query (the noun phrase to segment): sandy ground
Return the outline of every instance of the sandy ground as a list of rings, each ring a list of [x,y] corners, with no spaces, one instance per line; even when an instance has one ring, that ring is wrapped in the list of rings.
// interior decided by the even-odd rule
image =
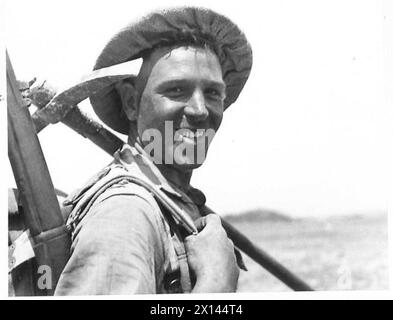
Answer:
[[[266,251],[277,259],[317,290],[380,290],[388,288],[388,244],[387,215],[380,214],[367,216],[346,216],[323,219],[304,219],[288,221],[231,221],[235,226]],[[249,270],[240,274],[238,292],[285,291],[289,289],[246,256],[244,256],[245,262]]]

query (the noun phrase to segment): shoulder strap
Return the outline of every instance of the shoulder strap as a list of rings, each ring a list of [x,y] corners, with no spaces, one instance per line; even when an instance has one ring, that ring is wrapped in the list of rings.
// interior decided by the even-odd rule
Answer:
[[[194,283],[190,268],[189,268],[186,249],[185,247],[184,240],[186,233],[184,229],[181,225],[177,224],[171,215],[165,207],[162,207],[162,204],[158,202],[162,212],[175,238],[173,241],[174,246],[179,265],[180,277],[180,283],[184,294],[185,293],[190,293],[195,283]]]
[[[185,293],[190,293],[192,289],[191,275],[188,263],[186,250],[184,244],[184,242],[179,240],[180,241],[174,241],[174,245],[178,260],[180,272],[180,283],[184,294]]]

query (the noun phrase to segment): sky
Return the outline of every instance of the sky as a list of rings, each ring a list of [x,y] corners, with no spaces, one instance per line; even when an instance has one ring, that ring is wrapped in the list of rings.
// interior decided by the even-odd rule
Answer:
[[[392,53],[392,12],[385,1],[286,1],[186,1],[190,4],[211,8],[229,17],[243,30],[253,48],[254,64],[249,80],[237,101],[225,113],[223,123],[212,144],[205,164],[193,174],[192,185],[203,190],[207,197],[209,206],[221,213],[237,213],[256,208],[276,210],[297,217],[309,216],[318,217],[341,214],[386,212],[388,207],[391,139],[393,76],[392,65],[388,60]],[[46,80],[59,90],[90,72],[98,55],[111,36],[129,22],[154,9],[174,5],[183,5],[184,1],[68,1],[13,1],[6,2],[5,18],[6,30],[6,44],[17,78]],[[61,124],[47,127],[39,136],[55,187],[70,193],[111,160],[105,153]],[[92,112],[87,101],[79,106],[88,113]],[[10,168],[7,173],[9,187],[14,184]]]

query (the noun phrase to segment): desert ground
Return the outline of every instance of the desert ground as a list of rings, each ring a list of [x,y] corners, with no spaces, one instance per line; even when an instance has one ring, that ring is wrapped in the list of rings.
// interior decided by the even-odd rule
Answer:
[[[294,219],[284,215],[256,210],[240,216],[227,216],[226,219],[245,234],[253,241],[317,290],[382,290],[388,288],[388,237],[387,214],[379,213],[330,217],[321,219],[311,218]],[[286,291],[291,290],[276,279],[245,255],[243,255],[248,271],[240,273],[238,292],[255,292]]]

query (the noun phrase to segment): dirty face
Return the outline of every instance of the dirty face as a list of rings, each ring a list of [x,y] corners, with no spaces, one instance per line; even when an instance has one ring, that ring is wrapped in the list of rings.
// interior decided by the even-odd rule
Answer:
[[[225,93],[225,84],[223,80],[221,67],[216,55],[208,49],[188,47],[181,47],[173,50],[168,54],[160,58],[154,66],[141,97],[137,122],[138,133],[139,137],[145,137],[147,131],[153,129],[162,136],[162,152],[161,156],[165,165],[170,165],[185,171],[199,167],[205,161],[201,151],[206,155],[213,133],[217,131],[221,123],[223,117]],[[145,146],[147,141],[143,138],[143,143]]]

